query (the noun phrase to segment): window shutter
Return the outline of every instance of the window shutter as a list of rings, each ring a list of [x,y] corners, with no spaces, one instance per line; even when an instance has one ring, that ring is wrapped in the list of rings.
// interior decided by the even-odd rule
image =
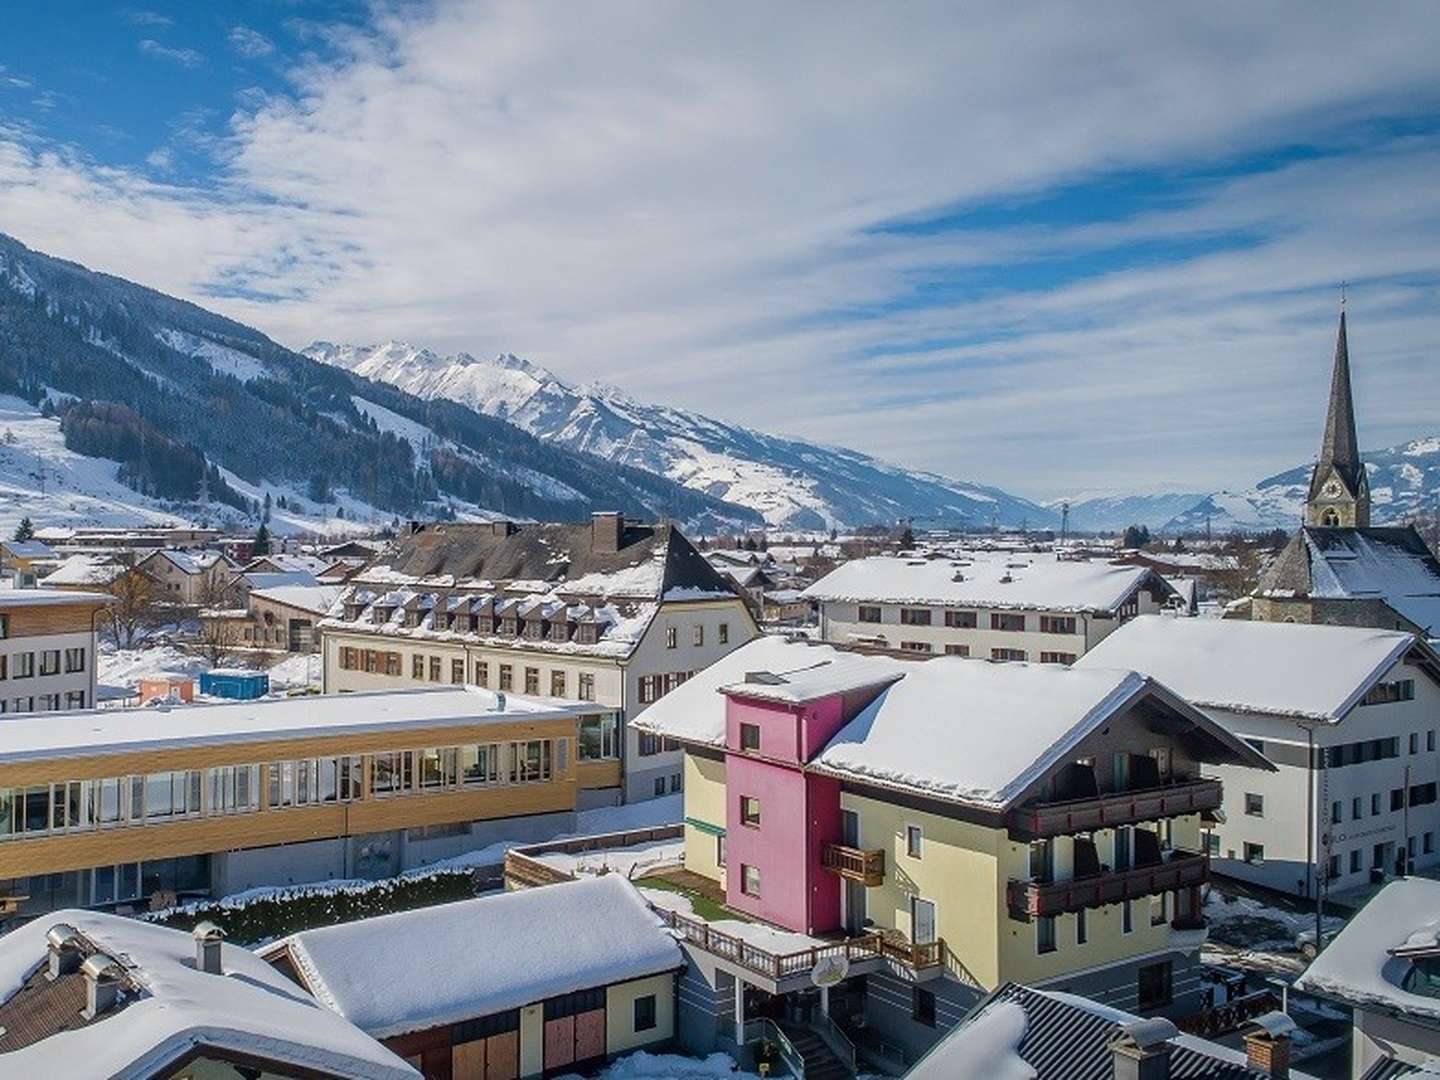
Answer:
[[[570,738],[556,739],[555,771],[557,775],[567,774]]]

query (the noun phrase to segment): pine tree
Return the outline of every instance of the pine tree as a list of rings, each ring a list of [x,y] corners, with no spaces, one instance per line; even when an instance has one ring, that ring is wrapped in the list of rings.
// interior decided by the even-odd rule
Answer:
[[[255,557],[266,555],[270,553],[270,536],[266,524],[262,521],[256,532],[252,542],[251,554]]]
[[[14,532],[13,539],[17,541],[27,541],[33,539],[35,531],[33,523],[29,517],[25,515],[18,524]]]

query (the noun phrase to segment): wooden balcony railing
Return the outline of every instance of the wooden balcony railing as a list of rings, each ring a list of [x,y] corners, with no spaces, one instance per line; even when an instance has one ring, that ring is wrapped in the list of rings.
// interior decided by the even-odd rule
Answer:
[[[1007,886],[1007,901],[1012,914],[1018,918],[1048,916],[1111,904],[1185,887],[1203,885],[1209,878],[1208,855],[1177,850],[1163,862],[1119,871],[1105,870],[1101,873],[1078,879],[1045,883],[1012,879]]]
[[[1010,812],[1007,823],[1010,832],[1019,837],[1036,839],[1214,810],[1220,807],[1222,800],[1221,781],[1213,779],[1197,778],[1173,782],[1158,787],[1020,807]]]
[[[885,872],[885,854],[883,849],[864,850],[839,844],[826,844],[822,851],[822,867],[836,873],[842,878],[859,882],[868,887],[874,887],[883,884]]]
[[[772,952],[731,934],[716,930],[703,920],[658,907],[653,909],[663,923],[676,931],[682,939],[720,958],[778,982],[788,977],[808,974],[820,960],[829,956],[843,956],[850,962],[875,958],[887,958],[917,969],[933,967],[944,962],[945,950],[943,939],[925,945],[888,941],[878,932],[787,953]]]

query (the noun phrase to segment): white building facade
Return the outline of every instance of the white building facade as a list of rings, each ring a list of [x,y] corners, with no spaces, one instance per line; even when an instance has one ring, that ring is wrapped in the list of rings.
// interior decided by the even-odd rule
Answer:
[[[106,594],[52,589],[0,590],[0,713],[15,714],[93,708],[95,703],[96,626],[110,598]]]
[[[1070,664],[1131,617],[1161,611],[1176,594],[1151,568],[1098,562],[1057,560],[1047,555],[980,554],[972,557],[915,559],[877,556],[844,564],[801,594],[820,603],[821,639],[835,644],[869,646],[922,654],[948,654],[986,659]]]

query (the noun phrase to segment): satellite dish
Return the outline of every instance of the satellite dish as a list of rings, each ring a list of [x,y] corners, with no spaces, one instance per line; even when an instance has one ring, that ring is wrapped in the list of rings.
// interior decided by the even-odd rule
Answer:
[[[831,987],[845,980],[849,973],[849,961],[844,955],[827,955],[819,959],[811,970],[810,975],[810,981],[815,987],[822,988]]]

